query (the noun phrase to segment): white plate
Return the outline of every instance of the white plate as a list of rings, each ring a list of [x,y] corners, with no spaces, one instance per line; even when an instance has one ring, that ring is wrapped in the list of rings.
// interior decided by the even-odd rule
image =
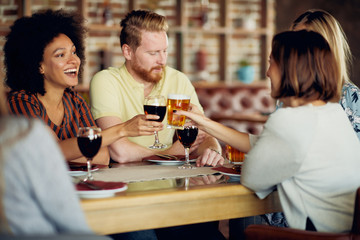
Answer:
[[[87,173],[86,169],[85,171],[83,170],[73,171],[69,170],[68,172],[70,176],[82,176],[87,174]],[[91,171],[91,172],[95,172],[95,171],[99,170],[99,167],[95,167],[97,168],[93,168]]]
[[[164,165],[181,165],[185,163],[185,161],[181,160],[163,160],[153,159],[149,159],[146,161],[157,163],[155,164]],[[196,158],[194,159],[190,159],[189,162],[191,163],[196,162]]]
[[[226,172],[219,171],[219,173],[224,174],[222,175],[226,175],[232,177],[239,177],[240,179],[241,174],[226,173]]]
[[[78,194],[80,198],[88,199],[103,198],[111,197],[115,195],[115,193],[121,192],[127,190],[128,187],[127,184],[124,187],[120,188],[113,189],[107,190],[87,190],[77,191],[77,195]]]

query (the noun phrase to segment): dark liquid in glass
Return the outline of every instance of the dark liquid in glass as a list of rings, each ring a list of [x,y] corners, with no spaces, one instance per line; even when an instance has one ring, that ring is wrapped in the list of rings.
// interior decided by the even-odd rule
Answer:
[[[77,137],[78,145],[82,154],[87,158],[93,158],[98,152],[100,148],[102,140],[102,137],[100,136],[95,136],[95,139],[91,139],[87,137]]]
[[[184,127],[184,129],[182,130],[176,130],[178,135],[179,140],[185,148],[190,148],[192,144],[193,144],[196,139],[198,132],[198,128],[190,127]]]
[[[156,106],[148,105],[144,105],[144,110],[145,114],[149,114],[158,115],[160,118],[156,120],[151,120],[154,121],[162,122],[166,113],[166,106]]]

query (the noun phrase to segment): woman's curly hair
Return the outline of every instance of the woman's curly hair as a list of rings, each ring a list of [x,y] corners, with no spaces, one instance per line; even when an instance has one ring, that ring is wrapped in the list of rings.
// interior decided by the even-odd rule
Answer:
[[[44,82],[44,77],[40,72],[40,68],[45,48],[55,38],[60,34],[64,34],[70,38],[76,47],[77,54],[81,61],[79,76],[80,78],[85,60],[85,48],[84,41],[87,30],[84,26],[84,18],[77,14],[63,11],[65,10],[45,10],[47,11],[33,14],[31,17],[23,17],[15,21],[11,27],[11,31],[6,37],[6,42],[4,46],[4,64],[6,71],[5,83],[10,87],[12,91],[24,90],[30,93],[45,95]]]

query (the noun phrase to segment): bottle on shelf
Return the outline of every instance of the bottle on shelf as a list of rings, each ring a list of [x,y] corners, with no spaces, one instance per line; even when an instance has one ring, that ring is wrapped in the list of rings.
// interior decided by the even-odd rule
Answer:
[[[104,3],[103,20],[103,24],[107,25],[108,26],[112,26],[114,23],[113,17],[111,9],[109,0],[105,0]]]
[[[209,0],[201,0],[200,17],[200,23],[203,28],[209,28],[209,20],[208,16]]]
[[[209,81],[210,74],[209,73],[207,69],[207,60],[208,56],[205,46],[201,45],[196,53],[196,61],[197,79],[200,81]]]

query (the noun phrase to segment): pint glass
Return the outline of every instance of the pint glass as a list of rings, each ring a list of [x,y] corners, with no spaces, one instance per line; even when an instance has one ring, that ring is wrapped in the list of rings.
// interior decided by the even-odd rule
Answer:
[[[173,110],[182,110],[187,111],[189,107],[190,103],[190,96],[184,95],[174,94],[170,94],[168,95],[167,104],[167,128],[182,129],[185,123],[186,116],[180,115],[173,114]]]
[[[242,164],[245,158],[245,153],[240,151],[237,149],[229,145],[226,145],[226,156],[231,163],[234,164]]]

